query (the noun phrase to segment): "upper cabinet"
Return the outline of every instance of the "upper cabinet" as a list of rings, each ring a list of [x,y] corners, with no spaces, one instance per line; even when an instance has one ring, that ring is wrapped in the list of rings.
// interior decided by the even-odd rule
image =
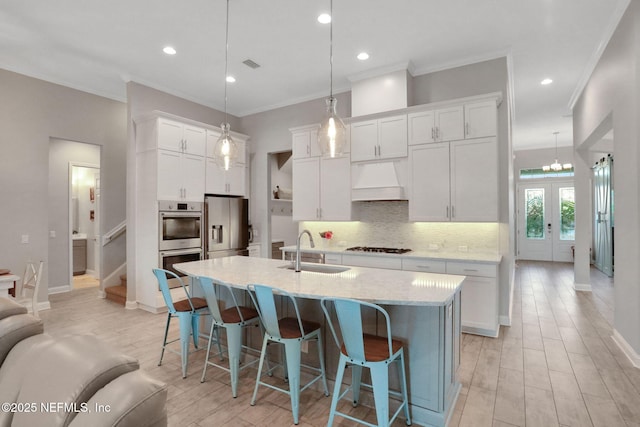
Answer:
[[[445,108],[418,112],[408,114],[408,144],[411,145],[436,142],[456,140],[464,138],[464,110],[462,105]]]
[[[246,140],[236,135],[231,135],[236,145],[237,151],[237,158],[235,164],[226,171],[218,166],[213,156],[215,145],[220,135],[220,131],[207,130],[206,147],[206,171],[205,192],[208,194],[217,194],[239,196],[247,196],[246,184],[248,181],[248,173],[246,157]]]
[[[355,122],[351,123],[351,162],[398,158],[407,156],[407,115],[398,115],[378,119]]]
[[[198,127],[163,118],[157,119],[157,148],[162,149],[202,156],[205,156],[206,133],[206,129]]]
[[[496,100],[490,100],[477,102],[465,103],[464,107],[465,123],[465,138],[480,138],[498,135],[497,134],[497,111]]]
[[[292,135],[292,147],[293,159],[307,158],[312,157],[317,157],[321,155],[321,152],[317,141],[319,125],[313,125],[313,126],[291,129]]]

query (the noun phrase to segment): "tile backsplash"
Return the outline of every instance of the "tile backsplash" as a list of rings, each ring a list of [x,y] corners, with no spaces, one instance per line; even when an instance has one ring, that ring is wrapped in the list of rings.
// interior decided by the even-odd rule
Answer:
[[[377,201],[375,202],[353,202],[352,217],[359,220],[348,222],[327,222],[307,221],[299,223],[299,230],[310,229],[317,244],[320,240],[319,232],[331,230],[334,235],[330,245],[337,247],[364,246],[376,246],[409,248],[415,251],[432,250],[436,244],[439,250],[448,251],[457,251],[466,247],[469,252],[498,252],[498,241],[499,227],[497,223],[408,222],[408,201]]]

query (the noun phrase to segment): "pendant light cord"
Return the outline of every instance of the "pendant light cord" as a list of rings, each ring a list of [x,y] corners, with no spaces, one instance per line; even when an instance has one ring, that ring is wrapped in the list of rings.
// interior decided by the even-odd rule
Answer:
[[[332,47],[333,43],[333,30],[332,32],[333,24],[333,0],[330,0],[330,15],[331,19],[330,24],[330,99],[334,98],[333,97],[332,90],[332,83],[333,77],[332,78],[333,57],[333,51]]]
[[[225,78],[224,95],[225,123],[228,123],[227,112],[227,89],[228,81],[227,83],[228,67],[228,41],[229,35],[228,37],[229,31],[229,0],[226,0],[226,18],[225,41],[225,71],[224,80]]]

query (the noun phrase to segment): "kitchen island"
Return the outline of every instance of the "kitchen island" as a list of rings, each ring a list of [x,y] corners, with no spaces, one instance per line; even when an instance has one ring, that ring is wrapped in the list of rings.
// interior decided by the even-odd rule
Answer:
[[[247,284],[258,283],[284,289],[300,299],[300,308],[305,318],[322,322],[322,314],[317,300],[325,296],[359,299],[383,305],[390,315],[392,326],[392,335],[404,341],[407,361],[408,387],[412,416],[416,423],[437,426],[445,426],[450,418],[461,387],[456,374],[459,363],[460,343],[460,291],[465,276],[405,271],[398,271],[358,267],[350,267],[343,272],[324,273],[305,271],[297,273],[286,268],[290,263],[280,260],[243,257],[229,257],[177,264],[174,268],[189,275],[211,277],[228,283],[237,288],[245,288]],[[325,340],[325,353],[328,378],[334,378],[338,359],[338,350],[332,341]],[[382,326],[381,319],[372,318],[366,320],[367,326],[374,334]],[[312,357],[312,351],[303,356]],[[393,380],[390,386],[398,388]]]

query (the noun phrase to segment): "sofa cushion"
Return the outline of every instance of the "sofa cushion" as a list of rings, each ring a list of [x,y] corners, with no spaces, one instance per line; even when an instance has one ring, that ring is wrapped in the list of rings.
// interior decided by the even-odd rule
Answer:
[[[24,306],[11,299],[5,298],[0,298],[0,320],[5,318],[11,316],[19,314],[26,314],[28,310]]]
[[[48,335],[42,334],[38,334],[25,339],[17,343],[8,354],[0,367],[0,402],[5,403],[13,403],[17,402],[17,398],[25,376],[30,373],[34,365],[34,359],[38,358],[42,354],[47,352],[47,347],[53,344],[56,341]],[[0,426],[10,426],[13,418],[13,412],[0,411]]]
[[[42,334],[44,329],[43,322],[28,314],[17,314],[0,319],[0,364],[2,364],[7,355],[15,345],[24,339],[38,334]]]
[[[124,374],[138,369],[139,365],[136,359],[122,354],[93,335],[75,335],[55,339],[57,340],[37,357],[33,361],[29,374],[25,376],[17,399],[18,402],[34,402],[55,403],[55,407],[33,412],[21,412],[14,414],[12,425],[16,427],[24,426],[45,425],[55,427],[68,425],[79,412],[83,410],[83,404],[90,400],[95,393],[114,379]]]
[[[79,413],[70,424],[71,427],[96,426],[131,427],[158,427],[167,425],[167,414],[166,410],[167,388],[165,384],[150,377],[142,371],[138,370],[123,375],[115,379],[97,392],[87,403],[88,412]],[[105,405],[109,405],[108,409]]]

